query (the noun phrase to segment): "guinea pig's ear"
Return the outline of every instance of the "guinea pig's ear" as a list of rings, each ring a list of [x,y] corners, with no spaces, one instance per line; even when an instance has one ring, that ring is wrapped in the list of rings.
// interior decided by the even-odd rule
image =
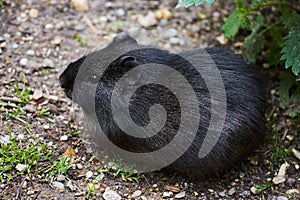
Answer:
[[[118,43],[116,44],[120,43],[135,44],[137,44],[137,41],[125,32],[123,32],[119,34],[113,39],[113,43]]]
[[[136,58],[133,56],[129,56],[123,55],[125,56],[121,56],[118,61],[119,61],[119,65],[125,67],[130,67],[130,68],[138,66],[138,64]]]

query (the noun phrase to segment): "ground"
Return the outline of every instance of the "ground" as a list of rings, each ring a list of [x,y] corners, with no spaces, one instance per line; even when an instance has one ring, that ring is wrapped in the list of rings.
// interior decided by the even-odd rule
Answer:
[[[228,15],[233,9],[232,4],[220,2],[209,8],[205,6],[174,10],[177,0],[163,1],[88,1],[90,9],[86,12],[77,11],[85,6],[75,8],[68,0],[4,0],[4,4],[0,7],[0,56],[1,60],[0,73],[1,88],[0,93],[0,132],[1,149],[0,176],[0,199],[115,199],[120,196],[125,199],[169,199],[173,198],[196,199],[300,199],[300,177],[299,160],[296,156],[299,148],[299,116],[290,116],[291,108],[282,109],[278,107],[278,98],[272,78],[269,90],[270,96],[267,117],[269,128],[269,133],[264,145],[222,177],[204,181],[195,182],[181,176],[164,171],[141,174],[119,172],[117,165],[105,166],[93,156],[93,152],[78,135],[80,128],[74,114],[77,108],[66,96],[60,86],[58,77],[69,62],[80,57],[93,49],[104,45],[119,32],[151,25],[154,31],[164,28],[169,29],[176,29],[178,33],[185,33],[195,41],[190,47],[222,46],[240,52],[241,44],[237,42],[223,42],[221,35],[221,26]],[[172,32],[161,43],[162,47],[169,48],[173,45],[185,50],[185,46],[172,38]],[[279,172],[280,167],[285,173],[281,182],[276,184],[271,181]],[[63,155],[73,158],[71,165],[63,159]],[[109,193],[118,196],[108,197]]]

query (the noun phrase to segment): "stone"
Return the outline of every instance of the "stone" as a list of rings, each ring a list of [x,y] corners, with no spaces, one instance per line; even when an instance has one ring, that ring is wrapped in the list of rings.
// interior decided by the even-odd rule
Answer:
[[[79,31],[80,31],[84,30],[86,26],[84,25],[86,24],[80,23],[74,26],[74,30]]]
[[[83,12],[87,12],[89,10],[89,6],[87,0],[71,0],[71,3],[72,7],[76,10],[74,11]]]
[[[164,33],[164,37],[168,38],[172,38],[177,36],[178,34],[177,30],[173,29],[169,29]]]
[[[249,190],[246,190],[242,192],[238,195],[244,197],[251,195],[249,194],[251,194]]]
[[[295,157],[300,160],[300,151],[297,150],[293,148],[292,151]]]
[[[21,66],[27,66],[28,64],[28,59],[26,58],[22,58],[19,63]]]
[[[275,199],[278,200],[288,200],[288,198],[284,196],[279,196]]]
[[[81,163],[77,163],[79,164],[76,164],[76,167],[79,169],[83,169],[83,165]]]
[[[26,169],[26,165],[24,164],[19,164],[21,163],[17,164],[15,168],[16,168],[16,170],[20,172],[24,172]]]
[[[54,28],[53,24],[46,24],[45,27],[45,29],[53,29]]]
[[[60,182],[66,181],[65,180],[65,176],[61,174],[58,175],[56,180]]]
[[[64,184],[60,182],[56,181],[55,181],[51,183],[53,184],[52,185],[57,188],[63,190],[64,190]]]
[[[119,17],[120,15],[120,17],[125,15],[126,13],[124,9],[121,8],[117,10],[116,13]]]
[[[133,191],[132,198],[136,198],[140,196],[141,196],[142,192],[141,190],[138,190],[134,192]]]
[[[16,43],[13,43],[12,46],[13,49],[16,49],[20,46]]]
[[[185,197],[185,191],[184,191],[182,192],[181,192],[175,195],[175,199],[180,199]]]
[[[158,22],[157,21],[154,13],[153,12],[149,12],[146,16],[140,15],[139,15],[137,19],[139,24],[143,27],[151,27],[156,26]]]
[[[274,177],[272,181],[273,181],[274,184],[277,184],[285,182],[286,178],[285,179],[286,170],[289,166],[289,164],[287,163],[283,163],[285,164],[282,164],[277,175],[277,176]]]
[[[288,178],[287,180],[287,184],[290,186],[294,185],[294,184],[296,181],[296,179],[292,178]]]
[[[116,192],[112,190],[106,190],[103,194],[103,198],[106,200],[120,200],[122,199],[120,195]]]
[[[221,191],[222,192],[218,192],[218,195],[222,197],[223,197],[227,196],[225,194],[225,192]]]
[[[76,190],[76,186],[73,185],[71,180],[68,181],[66,186],[70,188],[69,189],[72,191],[75,191]]]
[[[67,141],[68,140],[68,136],[66,135],[64,135],[60,137],[60,141]]]
[[[93,172],[91,171],[87,171],[86,174],[86,178],[88,179],[92,177],[93,176]]]
[[[18,134],[17,139],[20,140],[24,140],[25,139],[25,135],[22,133],[20,134]]]
[[[52,39],[52,44],[55,45],[59,46],[61,44],[62,40],[60,37],[55,37],[53,41]]]
[[[42,65],[43,67],[47,67],[54,68],[54,63],[51,59],[45,58]]]
[[[40,90],[36,89],[33,94],[33,99],[36,101],[43,97],[43,92]]]
[[[289,195],[300,194],[300,189],[290,189],[286,191],[286,194]]]
[[[31,10],[30,8],[29,15],[31,18],[37,18],[39,14],[39,11],[37,9],[33,8]]]
[[[163,192],[162,196],[164,197],[162,198],[167,198],[171,197],[171,193],[169,192]]]
[[[34,113],[36,112],[36,107],[34,105],[30,104],[26,104],[26,105],[22,107],[23,110],[27,112]]]
[[[228,195],[230,195],[230,196],[234,194],[236,191],[237,190],[233,187],[229,189],[231,190],[228,191]]]
[[[26,51],[26,55],[31,56],[35,56],[35,51],[31,49],[30,49]]]

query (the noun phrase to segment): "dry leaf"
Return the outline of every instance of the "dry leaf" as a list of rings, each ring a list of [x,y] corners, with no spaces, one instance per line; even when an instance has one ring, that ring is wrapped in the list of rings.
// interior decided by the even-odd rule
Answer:
[[[68,147],[66,151],[65,151],[63,155],[69,158],[76,158],[77,155],[76,154],[73,148],[69,146]]]
[[[165,190],[170,191],[177,193],[180,192],[180,188],[174,186],[168,185],[167,184],[164,188]]]

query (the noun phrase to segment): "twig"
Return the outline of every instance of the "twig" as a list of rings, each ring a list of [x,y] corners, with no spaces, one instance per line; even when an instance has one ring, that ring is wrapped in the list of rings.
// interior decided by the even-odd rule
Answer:
[[[36,200],[40,194],[42,192],[39,190],[33,199],[34,200]]]
[[[22,102],[21,101],[20,99],[9,97],[0,97],[0,100],[7,102],[18,103]]]
[[[90,19],[86,16],[84,16],[83,19],[83,21],[87,24],[89,28],[91,28],[92,31],[96,33],[101,33],[101,31],[95,27]]]
[[[18,199],[20,192],[21,189],[25,181],[26,177],[24,177],[21,183],[18,187],[17,190],[16,199]]]

